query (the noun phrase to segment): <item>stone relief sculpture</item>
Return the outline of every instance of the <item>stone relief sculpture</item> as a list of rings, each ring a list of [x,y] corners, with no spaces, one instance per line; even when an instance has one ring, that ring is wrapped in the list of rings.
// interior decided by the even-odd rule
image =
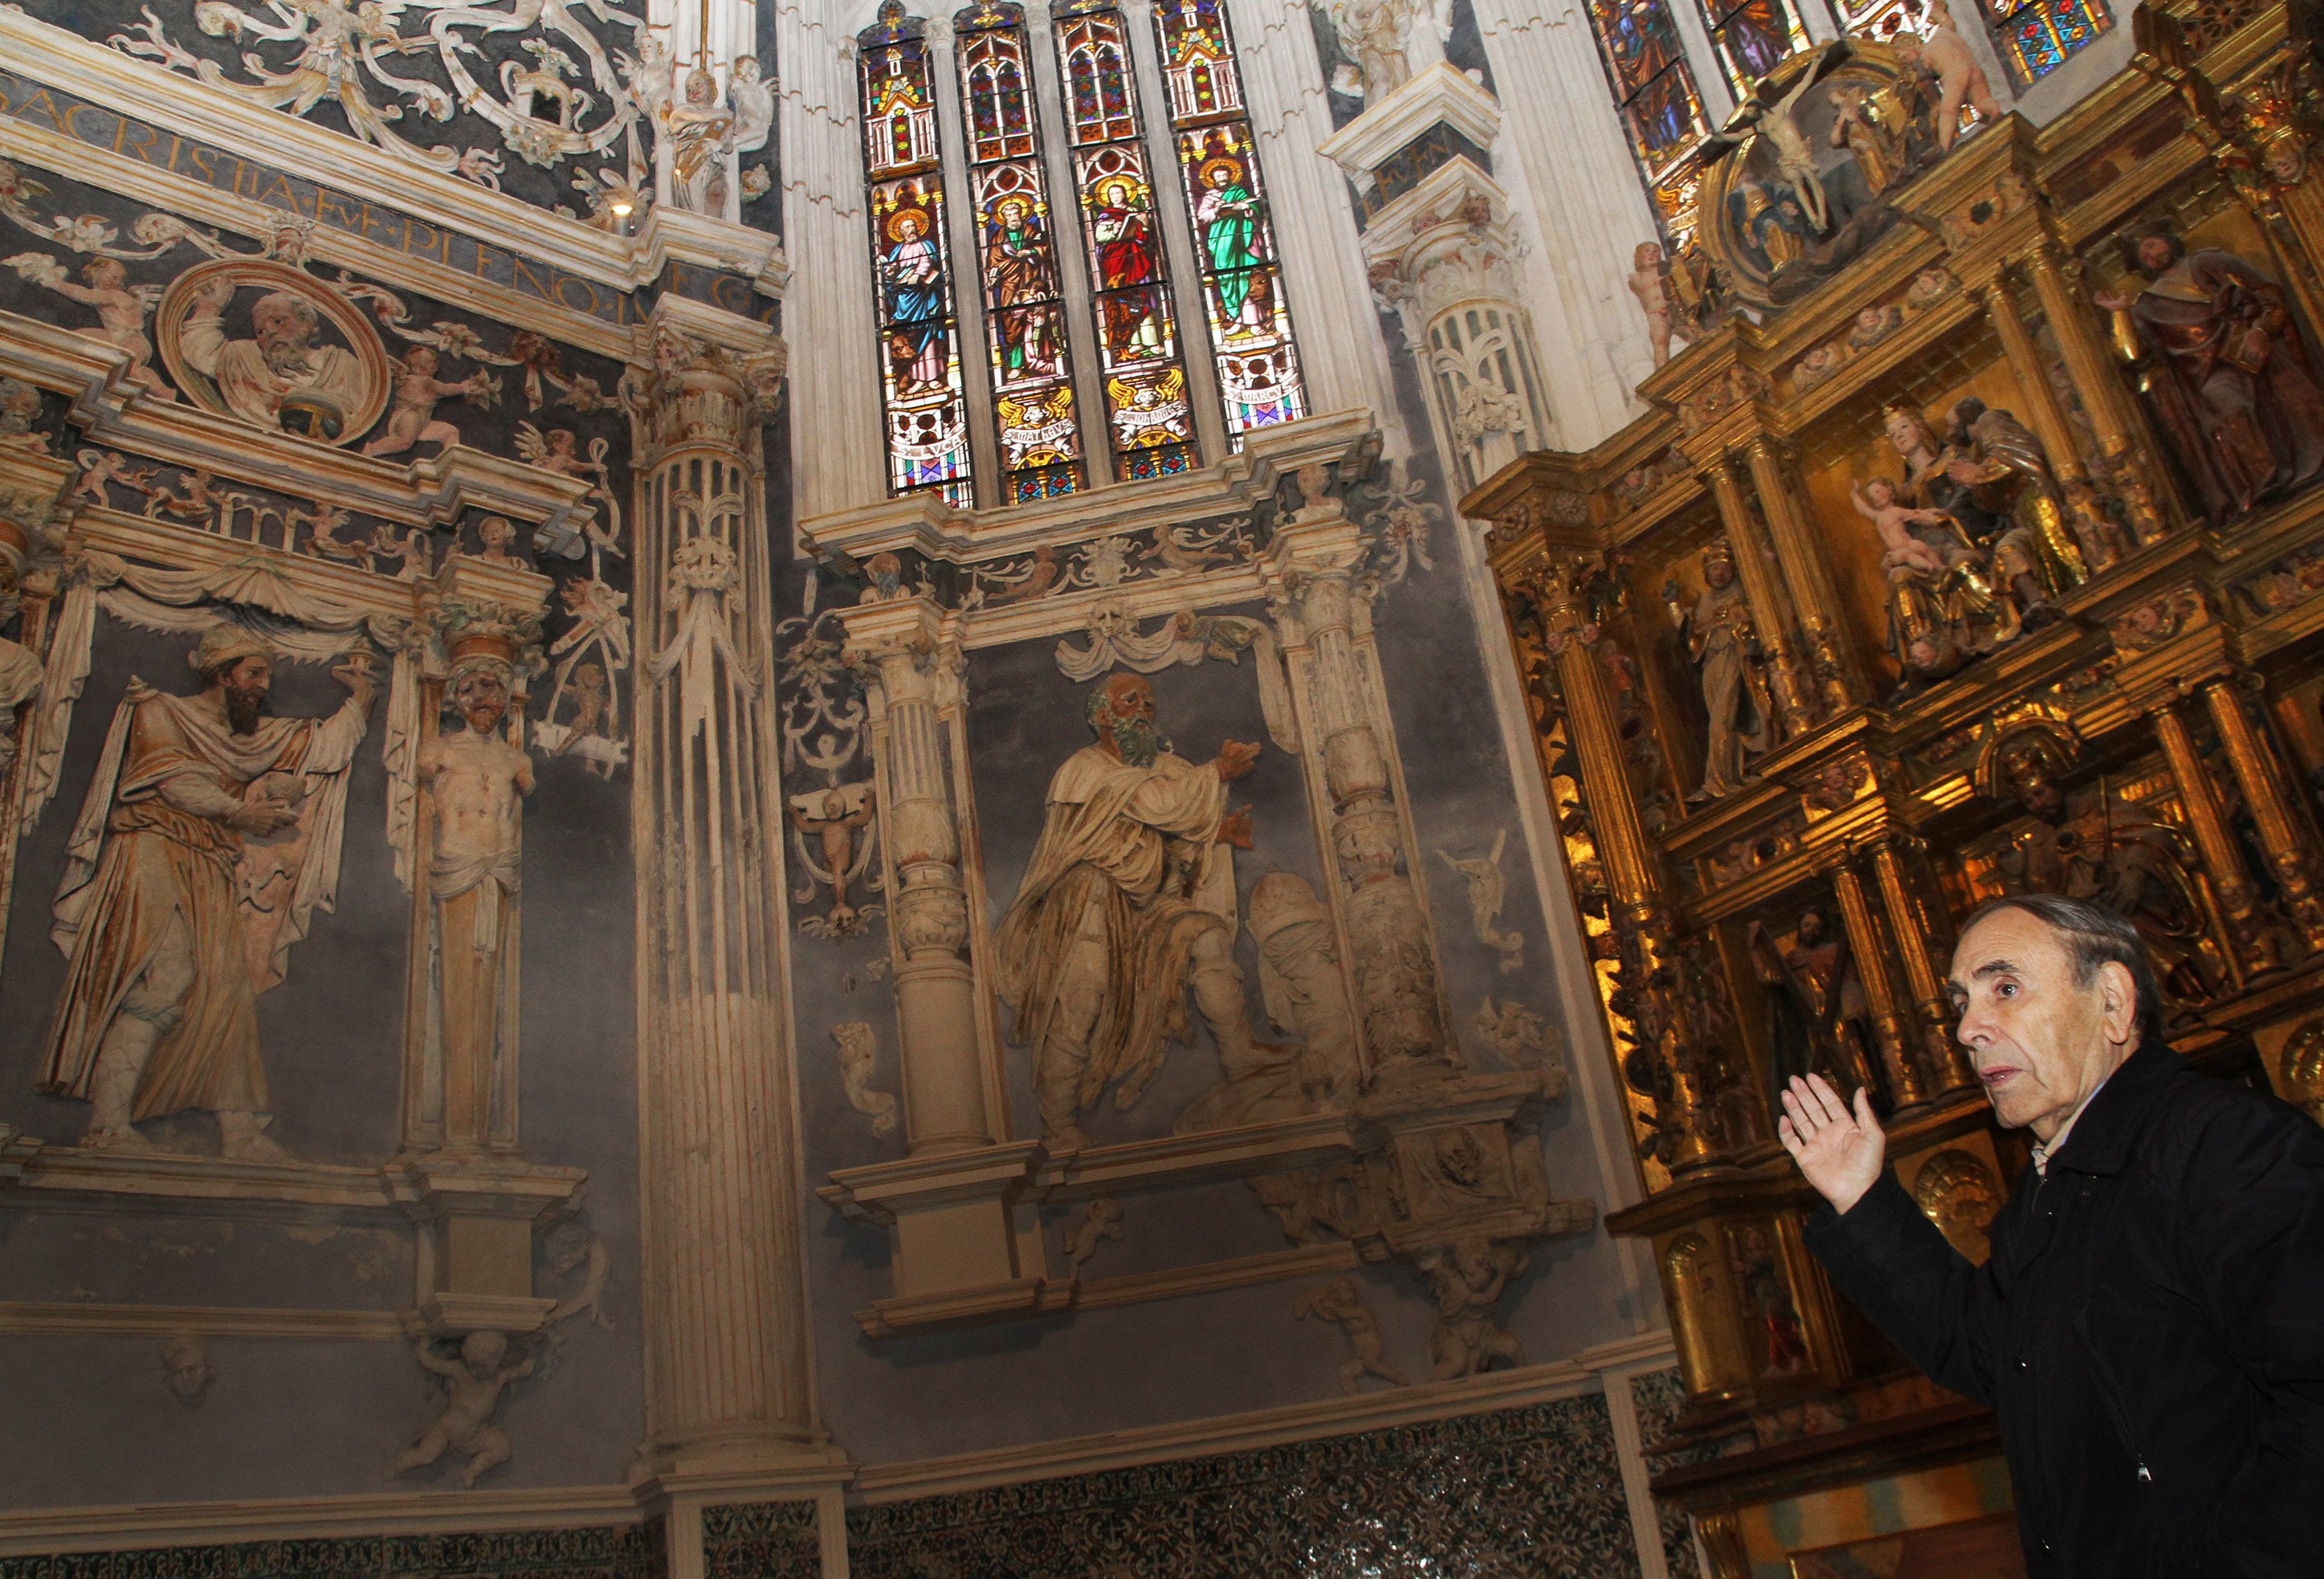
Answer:
[[[1352,1096],[1361,1078],[1354,1021],[1329,910],[1303,876],[1276,870],[1261,877],[1252,888],[1246,926],[1258,947],[1262,1002],[1273,1025],[1300,1039],[1301,1083],[1310,1094],[1341,1102]]]
[[[1489,997],[1483,999],[1471,1022],[1475,1030],[1511,1068],[1529,1068],[1545,1065],[1563,1067],[1562,1036],[1544,1025],[1538,1014],[1514,1000],[1498,1004]]]
[[[893,1094],[871,1090],[869,1084],[877,1054],[877,1037],[872,1025],[862,1021],[835,1023],[830,1030],[842,1072],[844,1093],[852,1108],[870,1120],[870,1128],[874,1137],[884,1137],[896,1131],[898,1099]]]
[[[1353,66],[1343,66],[1333,82],[1334,91],[1376,103],[1411,78],[1412,72],[1406,52],[1406,36],[1412,22],[1412,0],[1341,0],[1330,12],[1343,52],[1352,59]]]
[[[1436,853],[1466,883],[1475,934],[1480,941],[1500,953],[1499,968],[1504,974],[1523,968],[1524,935],[1515,930],[1501,931],[1497,925],[1505,902],[1506,886],[1499,864],[1506,840],[1506,829],[1498,829],[1491,849],[1485,856],[1457,859],[1440,848]]]
[[[825,915],[802,915],[798,929],[813,937],[850,937],[883,911],[879,904],[853,905],[849,898],[850,886],[866,878],[876,847],[875,787],[863,780],[790,795],[786,801],[787,815],[796,833],[793,850],[807,881],[792,896],[797,901],[813,900],[818,885],[831,891],[831,908]],[[883,881],[880,873],[870,873],[867,886],[878,891]]]
[[[1066,1255],[1068,1279],[1079,1279],[1083,1267],[1104,1242],[1124,1239],[1123,1209],[1118,1201],[1102,1196],[1089,1202],[1081,1219],[1066,1228],[1062,1243]]]
[[[161,1380],[165,1391],[180,1405],[189,1408],[200,1406],[215,1379],[208,1341],[200,1333],[182,1332],[165,1339],[161,1354]]]
[[[1773,745],[1774,711],[1765,680],[1757,667],[1758,645],[1743,586],[1738,577],[1731,547],[1723,539],[1704,549],[1700,560],[1705,586],[1691,610],[1681,606],[1677,581],[1666,581],[1662,593],[1668,618],[1684,640],[1689,656],[1700,666],[1702,699],[1709,719],[1702,783],[1687,799],[1692,804],[1726,796],[1748,783],[1747,762]]]
[[[734,150],[736,118],[710,71],[698,65],[686,75],[682,101],[662,100],[656,108],[657,126],[669,159],[669,199],[672,203],[691,212],[724,218],[728,206],[727,158]]]
[[[6,783],[20,749],[19,713],[38,695],[44,681],[44,666],[37,654],[14,641],[0,635],[0,784]],[[32,551],[32,537],[13,522],[0,520],[0,630],[14,623],[20,609],[22,582]]]
[[[392,1479],[433,1464],[449,1454],[467,1456],[457,1473],[463,1488],[472,1488],[486,1472],[511,1460],[513,1450],[505,1431],[493,1423],[503,1391],[535,1371],[535,1360],[529,1356],[512,1366],[506,1363],[510,1344],[505,1334],[481,1329],[468,1334],[460,1341],[457,1361],[441,1355],[433,1338],[416,1339],[413,1353],[421,1367],[441,1380],[445,1401],[439,1413],[391,1464],[387,1473]]]
[[[1432,1374],[1439,1381],[1479,1373],[1499,1362],[1518,1368],[1527,1363],[1520,1341],[1498,1324],[1498,1308],[1508,1282],[1526,1271],[1530,1257],[1517,1246],[1479,1239],[1464,1239],[1421,1251],[1414,1262],[1436,1298],[1439,1315],[1431,1340]]]
[[[1988,1231],[2005,1196],[1990,1168],[1976,1153],[1958,1148],[1946,1148],[1925,1159],[1914,1175],[1911,1188],[1916,1204],[1960,1253],[1973,1262],[1983,1263],[1989,1254]]]
[[[1676,312],[1672,298],[1671,263],[1664,243],[1641,243],[1634,249],[1633,270],[1627,282],[1646,319],[1653,364],[1658,367],[1667,363],[1671,356]],[[1690,340],[1691,337],[1680,335],[1682,341]]]
[[[172,377],[195,402],[272,430],[289,431],[335,445],[352,442],[376,422],[390,396],[391,370],[378,337],[350,301],[300,269],[269,259],[221,259],[189,269],[171,282],[156,312],[161,356]],[[246,289],[263,292],[248,309],[249,336],[236,338],[224,316]],[[342,345],[322,339],[326,324]]]
[[[143,9],[143,23],[106,41],[115,49],[186,73],[244,101],[303,117],[327,98],[338,109],[352,134],[432,169],[497,185],[498,151],[475,146],[420,145],[399,129],[421,119],[443,124],[462,111],[483,118],[508,152],[538,167],[610,153],[626,142],[632,164],[637,162],[636,106],[628,83],[639,64],[605,40],[644,27],[640,17],[604,0],[588,0],[586,10],[605,32],[602,39],[565,0],[513,0],[507,5],[348,4],[346,0],[318,0],[254,14],[223,0],[208,0],[195,10],[201,32],[243,44],[238,73],[173,42],[151,5]],[[476,78],[469,63],[489,60],[481,40],[517,32],[534,64],[503,59],[496,87]],[[410,77],[389,64],[431,58],[443,81]],[[409,34],[400,30],[408,9],[425,14],[425,27]],[[585,69],[588,87],[570,80]]]
[[[1030,1047],[1044,1140],[1059,1151],[1088,1144],[1078,1119],[1111,1085],[1117,1109],[1134,1107],[1160,1069],[1167,1044],[1185,1038],[1185,994],[1190,990],[1217,1046],[1227,1090],[1198,1099],[1204,1115],[1225,1122],[1229,1109],[1300,1108],[1299,1073],[1287,1049],[1259,1043],[1251,1034],[1231,946],[1237,910],[1231,850],[1250,847],[1248,810],[1229,812],[1225,786],[1250,771],[1259,746],[1226,741],[1213,761],[1196,766],[1163,747],[1156,729],[1152,685],[1139,674],[1116,675],[1089,693],[1085,711],[1095,742],[1073,753],[1050,780],[1043,829],[1014,901],[993,937],[999,993],[1016,1011],[1012,1039]]]
[[[2127,290],[2097,294],[2095,303],[2113,317],[2116,354],[2140,370],[2139,384],[2165,445],[2190,476],[2211,524],[2221,525],[2324,474],[2324,400],[2287,309],[2283,286],[2234,253],[2219,248],[2188,249],[2170,225],[2153,222],[2122,240],[2135,276]]]
[[[1363,1379],[1369,1375],[1397,1387],[1408,1385],[1406,1377],[1386,1362],[1383,1336],[1360,1288],[1352,1279],[1343,1276],[1300,1292],[1294,1300],[1294,1315],[1298,1319],[1315,1319],[1339,1325],[1351,1351],[1339,1368],[1341,1390],[1350,1397],[1361,1393]]]
[[[602,1306],[611,1270],[611,1251],[602,1237],[579,1222],[567,1218],[544,1236],[544,1250],[552,1272],[567,1277],[578,1269],[583,1274],[580,1283],[556,1304],[543,1322],[553,1342],[562,1342],[561,1324],[585,1316],[595,1327],[610,1331],[615,1324]]]
[[[444,701],[461,725],[427,740],[419,748],[416,776],[427,797],[431,842],[427,884],[432,900],[435,1035],[438,1046],[444,1146],[481,1150],[493,1135],[495,1097],[505,1089],[516,1020],[512,971],[520,881],[521,799],[536,787],[530,755],[506,734],[517,648],[509,635],[493,632],[464,633],[454,627]]]
[[[306,932],[313,910],[335,905],[348,765],[364,734],[374,688],[366,661],[351,657],[332,670],[349,697],[329,719],[270,717],[263,712],[275,658],[265,642],[235,625],[214,625],[189,658],[203,688],[192,697],[164,694],[134,679],[117,710],[67,850],[67,867],[53,903],[53,937],[69,959],[37,1084],[41,1090],[92,1103],[84,1146],[147,1151],[158,1149],[133,1126],[189,1109],[217,1115],[226,1157],[282,1161],[288,1154],[263,1131],[272,1120],[254,1014],[256,994],[282,978],[290,948]]]
[[[98,312],[101,337],[130,353],[131,362],[124,375],[126,382],[148,387],[167,400],[176,395],[152,372],[153,347],[147,332],[147,322],[161,295],[161,288],[151,284],[130,286],[124,265],[116,258],[100,255],[81,265],[82,283],[73,283],[63,263],[47,253],[23,253],[0,260],[0,264],[73,300],[90,306]]]

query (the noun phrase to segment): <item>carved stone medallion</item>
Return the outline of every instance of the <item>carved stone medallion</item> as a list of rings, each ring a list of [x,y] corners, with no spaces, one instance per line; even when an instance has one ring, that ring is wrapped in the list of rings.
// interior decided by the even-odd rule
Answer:
[[[165,291],[156,311],[155,329],[161,357],[179,387],[201,407],[266,428],[335,446],[351,444],[375,424],[386,408],[392,383],[388,353],[358,306],[323,282],[284,263],[270,259],[226,258],[198,264],[178,276]]]

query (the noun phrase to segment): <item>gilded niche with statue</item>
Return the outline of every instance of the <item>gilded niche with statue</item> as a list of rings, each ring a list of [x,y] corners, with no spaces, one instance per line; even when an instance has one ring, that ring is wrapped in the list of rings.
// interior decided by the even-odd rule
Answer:
[[[2324,55],[2278,8],[2166,13],[2148,5],[2134,16],[2135,66],[2046,128],[1952,98],[1911,56],[1851,39],[1787,59],[1706,154],[1699,233],[1668,269],[1684,348],[1639,387],[1648,413],[1588,453],[1529,453],[1463,501],[1463,514],[1493,522],[1493,561],[1635,1138],[1644,1199],[1609,1225],[1652,1242],[1690,1392],[1657,1491],[1695,1514],[1716,1571],[1740,1573],[1739,1511],[1793,1495],[1993,1454],[1984,1411],[1922,1382],[1827,1287],[1797,1237],[1812,1200],[1773,1138],[1772,1091],[1807,1070],[1876,1094],[1900,1178],[1954,1244],[1974,1259],[2026,1149],[1996,1127],[1952,1028],[1943,980],[1958,921],[1987,899],[2036,891],[2090,898],[2129,919],[2153,954],[2174,1043],[2188,1057],[2324,1112],[2324,854],[2317,797],[2324,755],[2324,180],[2313,162]]]

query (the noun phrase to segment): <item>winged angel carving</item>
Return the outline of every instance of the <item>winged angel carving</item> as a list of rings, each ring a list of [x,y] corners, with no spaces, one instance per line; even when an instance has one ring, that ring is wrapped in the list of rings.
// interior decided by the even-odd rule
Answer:
[[[302,116],[326,99],[339,107],[354,134],[436,170],[497,186],[501,155],[493,150],[420,144],[398,128],[416,117],[444,124],[464,110],[494,126],[506,148],[530,164],[549,169],[563,160],[606,155],[622,143],[632,171],[643,170],[638,100],[653,95],[654,51],[642,42],[646,61],[612,48],[576,14],[584,9],[607,36],[644,29],[643,18],[600,0],[509,0],[504,6],[459,4],[447,0],[268,0],[255,12],[223,0],[198,0],[193,17],[202,34],[251,46],[239,56],[244,78],[172,41],[151,5],[132,32],[110,37],[112,47],[182,71],[255,104]],[[443,83],[403,73],[399,62],[432,55],[441,66]],[[519,35],[514,54],[484,43],[501,35]]]

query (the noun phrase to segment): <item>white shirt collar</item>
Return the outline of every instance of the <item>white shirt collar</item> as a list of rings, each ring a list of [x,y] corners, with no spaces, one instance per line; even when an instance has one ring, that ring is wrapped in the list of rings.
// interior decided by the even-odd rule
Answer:
[[[2112,1077],[2111,1070],[2075,1108],[2064,1123],[2048,1142],[2036,1144],[2033,1149],[2032,1158],[2039,1177],[2046,1178],[2047,1163],[2065,1142],[2079,1118],[2097,1094]]]

